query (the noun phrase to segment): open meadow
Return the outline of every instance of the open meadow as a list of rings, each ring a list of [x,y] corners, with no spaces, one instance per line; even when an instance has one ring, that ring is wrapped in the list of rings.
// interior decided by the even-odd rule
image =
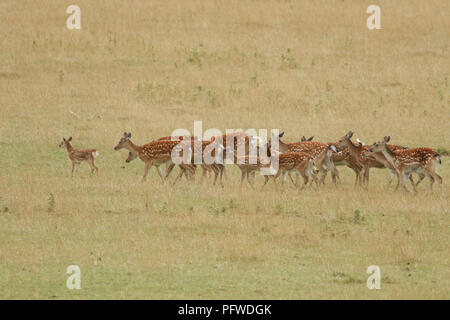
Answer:
[[[240,1],[50,0],[1,0],[0,13],[0,299],[450,299],[450,184],[450,87],[450,1],[380,1],[382,30],[368,30],[366,9],[373,1]],[[144,144],[182,127],[192,132],[195,120],[201,120],[203,129],[278,129],[285,132],[283,140],[293,142],[314,135],[314,141],[335,142],[352,129],[363,142],[370,144],[390,134],[392,143],[413,147],[430,147],[442,154],[442,164],[438,170],[444,181],[442,189],[437,182],[430,191],[428,178],[420,183],[417,195],[388,187],[389,170],[371,169],[369,190],[353,187],[355,175],[348,167],[338,167],[343,184],[334,186],[328,176],[324,187],[299,191],[289,182],[281,193],[270,183],[260,192],[264,178],[256,174],[257,191],[240,184],[240,172],[233,164],[227,165],[223,188],[212,185],[211,177],[200,185],[198,172],[194,183],[184,178],[174,186],[162,184],[154,166],[145,183],[141,183],[144,165],[139,159],[125,164],[128,150],[113,151],[124,131],[131,132],[135,143]],[[71,163],[65,150],[57,147],[63,137],[73,137],[73,147],[98,149],[98,176],[92,176],[85,162],[71,179]],[[76,3],[81,9],[81,30],[66,29],[67,7]],[[67,266],[78,265],[81,271],[81,290],[69,290],[66,286]],[[381,290],[369,290],[366,284],[370,264],[381,267]],[[168,180],[173,180],[180,169],[176,168]]]

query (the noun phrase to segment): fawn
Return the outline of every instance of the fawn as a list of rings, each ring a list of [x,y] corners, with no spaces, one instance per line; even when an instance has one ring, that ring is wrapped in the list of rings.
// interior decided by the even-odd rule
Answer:
[[[385,168],[391,171],[391,174],[388,183],[388,187],[390,186],[395,175],[397,178],[397,184],[395,190],[399,190],[398,189],[400,185],[401,178],[394,166],[386,159],[382,152],[373,152],[369,149],[362,154],[363,158],[373,157],[377,161],[383,164]],[[416,184],[412,178],[412,174],[409,175],[409,179],[415,192],[418,184],[425,178],[425,174],[419,172],[419,179]],[[405,150],[409,148],[397,145],[387,144],[386,147],[393,152],[401,150]]]
[[[363,157],[363,154],[368,150],[368,146],[364,146],[360,141],[358,144],[354,144],[351,140],[354,132],[350,131],[345,135],[334,145],[340,150],[341,148],[345,148],[348,153],[348,158],[352,165],[356,167],[355,171],[357,175],[355,183],[355,187],[358,184],[366,188],[367,188],[369,181],[369,168],[385,168],[385,166],[374,158],[372,157]]]
[[[293,152],[303,152],[308,154],[312,157],[315,166],[321,174],[321,183],[323,183],[327,173],[327,171],[331,171],[334,176],[338,177],[339,175],[337,170],[332,161],[328,161],[326,155],[329,146],[325,143],[309,141],[296,142],[292,143],[285,143],[279,139],[279,151],[282,153]],[[272,140],[277,137],[273,133],[271,139],[267,145],[267,152],[269,153],[271,148]],[[282,132],[277,138],[281,138],[285,134]],[[320,158],[319,155],[323,155]]]
[[[86,149],[82,150],[73,148],[70,141],[72,141],[72,137],[66,140],[63,136],[63,139],[59,145],[60,148],[65,147],[67,151],[69,158],[72,162],[72,167],[71,176],[73,176],[76,166],[82,162],[86,160],[91,168],[91,173],[98,172],[98,168],[94,165],[94,160],[100,153],[94,149]]]
[[[381,152],[386,159],[397,172],[398,176],[404,189],[408,192],[411,192],[407,187],[407,179],[411,174],[413,172],[422,173],[429,177],[430,181],[430,188],[431,190],[436,179],[442,188],[442,177],[439,176],[436,171],[437,167],[441,164],[441,157],[439,153],[429,148],[416,148],[400,150],[391,150],[387,144],[390,140],[390,136],[386,136],[381,142],[374,143],[369,149],[369,153]]]
[[[273,175],[265,175],[265,180],[263,185],[261,189],[262,190],[269,180],[270,178],[274,181],[276,189],[278,190],[278,186],[275,180],[282,174],[282,186],[283,186],[287,173],[294,170],[302,176],[304,180],[304,184],[301,189],[301,190],[305,188],[309,182],[309,178],[313,179],[317,186],[320,184],[314,171],[314,158],[310,154],[302,152],[288,152],[274,156],[278,158],[278,168],[277,172]]]

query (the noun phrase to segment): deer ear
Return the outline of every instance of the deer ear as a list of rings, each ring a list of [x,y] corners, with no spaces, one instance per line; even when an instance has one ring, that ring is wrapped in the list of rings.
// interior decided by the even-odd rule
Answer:
[[[384,138],[385,142],[389,142],[390,140],[390,136],[385,136]]]
[[[63,141],[67,141],[66,140],[63,136]]]
[[[71,141],[72,139],[72,137],[71,137],[66,141]]]
[[[126,137],[127,137],[127,132],[124,132],[123,136]]]
[[[301,140],[302,142],[305,141],[306,141],[306,140],[305,136],[302,136]]]
[[[314,137],[315,136],[310,136],[312,137],[309,137],[307,141],[312,141]]]
[[[353,135],[353,132],[351,131],[349,131],[346,136],[349,140]]]
[[[131,138],[131,133],[128,133],[127,136],[127,138]]]
[[[283,137],[284,133],[285,132],[283,132],[279,134],[279,138]]]

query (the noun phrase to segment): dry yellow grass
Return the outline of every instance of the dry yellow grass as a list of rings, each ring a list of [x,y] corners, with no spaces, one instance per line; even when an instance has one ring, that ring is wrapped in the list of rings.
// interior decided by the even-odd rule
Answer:
[[[299,140],[302,135],[315,135],[317,141],[335,141],[351,129],[367,144],[390,134],[393,143],[447,150],[450,144],[449,115],[450,26],[448,1],[376,1],[381,8],[382,30],[369,31],[366,27],[368,1],[96,1],[76,0],[82,11],[82,31],[68,31],[65,26],[67,6],[75,1],[1,1],[0,5],[0,104],[2,113],[0,132],[0,298],[307,298],[368,299],[391,298],[449,298],[449,193],[450,165],[446,156],[439,171],[444,179],[444,189],[428,192],[428,180],[421,185],[419,194],[413,195],[386,189],[388,171],[373,170],[369,192],[353,189],[353,172],[339,167],[344,185],[299,193],[292,188],[278,194],[271,185],[263,192],[238,189],[238,170],[229,166],[224,189],[184,182],[173,188],[161,184],[154,168],[146,184],[139,183],[144,165],[137,160],[123,168],[126,154],[112,149],[124,130],[131,131],[135,142],[144,143],[183,127],[192,130],[194,120],[203,120],[203,128],[278,128],[286,132],[286,141]],[[90,178],[85,163],[74,178],[70,179],[70,163],[64,150],[56,148],[62,136],[73,136],[74,147],[99,149],[99,177]],[[82,290],[68,290],[65,286],[67,267],[72,264],[81,266]],[[379,265],[382,277],[381,290],[367,290],[368,265]]]

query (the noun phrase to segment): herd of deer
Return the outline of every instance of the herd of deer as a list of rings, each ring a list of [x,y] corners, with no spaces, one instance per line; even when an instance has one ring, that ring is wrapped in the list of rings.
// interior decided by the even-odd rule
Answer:
[[[442,187],[442,179],[436,172],[437,167],[441,162],[441,155],[430,148],[409,148],[398,145],[388,144],[390,137],[386,137],[368,147],[358,140],[356,144],[350,140],[354,133],[350,131],[337,142],[325,143],[312,141],[313,137],[307,139],[303,137],[300,142],[286,143],[280,140],[284,133],[273,135],[267,143],[263,144],[260,137],[249,135],[242,131],[215,137],[207,141],[201,141],[191,136],[167,136],[140,146],[130,141],[131,133],[124,133],[114,150],[127,149],[129,153],[126,163],[138,157],[145,163],[143,181],[145,181],[150,167],[155,165],[163,183],[176,165],[172,160],[173,152],[181,154],[187,149],[191,151],[189,160],[178,164],[180,171],[173,183],[174,185],[184,174],[188,180],[193,180],[197,168],[194,159],[199,155],[201,160],[207,153],[214,160],[201,162],[202,173],[201,181],[211,172],[214,173],[214,186],[219,178],[221,187],[225,165],[223,161],[216,161],[218,155],[224,155],[228,151],[233,157],[233,163],[241,170],[241,186],[245,178],[253,189],[256,171],[269,168],[276,157],[279,166],[270,174],[264,174],[265,179],[262,189],[271,178],[277,187],[276,179],[281,175],[283,184],[288,174],[294,186],[298,186],[298,176],[301,175],[304,181],[302,189],[310,182],[314,181],[317,186],[323,185],[328,171],[330,171],[334,183],[340,182],[339,174],[335,166],[346,166],[352,169],[356,174],[355,184],[367,188],[369,181],[369,168],[385,168],[391,171],[389,186],[396,175],[397,179],[396,191],[400,185],[409,192],[407,185],[409,179],[415,193],[418,184],[427,176],[430,180],[430,189],[436,179]],[[59,146],[66,148],[72,164],[72,176],[78,164],[87,160],[92,172],[99,172],[93,161],[100,154],[94,149],[75,149],[71,145],[72,136],[68,139],[63,139]],[[252,155],[251,149],[256,147],[264,151]],[[419,175],[419,180],[415,183],[412,177],[413,172]],[[166,172],[163,176],[161,164],[166,164]],[[291,171],[296,173],[295,182],[291,175]],[[276,147],[277,143],[279,148],[272,148],[272,142]]]

